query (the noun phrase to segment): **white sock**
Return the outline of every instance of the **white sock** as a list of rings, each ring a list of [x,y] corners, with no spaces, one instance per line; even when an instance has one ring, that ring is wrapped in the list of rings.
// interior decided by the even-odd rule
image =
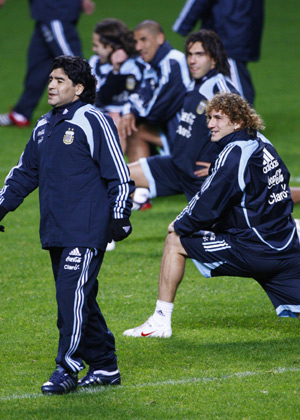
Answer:
[[[157,300],[156,305],[155,311],[153,315],[153,320],[159,324],[164,324],[166,323],[171,325],[171,317],[173,309],[174,304],[172,303],[159,300]]]
[[[133,197],[134,202],[139,203],[137,204],[142,204],[146,202],[149,198],[150,197],[150,193],[148,189],[147,188],[143,188],[137,187],[134,193],[134,199]]]

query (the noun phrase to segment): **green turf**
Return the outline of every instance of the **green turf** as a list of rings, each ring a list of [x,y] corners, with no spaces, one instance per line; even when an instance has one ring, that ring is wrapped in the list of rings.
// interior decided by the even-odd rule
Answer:
[[[133,231],[131,236],[105,257],[100,277],[99,302],[109,325],[115,335],[123,386],[88,392],[80,392],[60,397],[41,396],[40,387],[53,370],[57,344],[55,292],[48,253],[40,248],[38,232],[38,195],[36,190],[16,211],[5,218],[6,233],[0,235],[0,420],[89,419],[259,419],[298,420],[300,388],[299,322],[291,319],[278,319],[269,300],[254,280],[230,278],[204,279],[189,260],[176,300],[173,318],[173,337],[169,339],[135,339],[121,335],[124,329],[138,325],[152,313],[157,295],[157,278],[167,225],[186,204],[183,196],[154,200],[152,211],[132,214]],[[289,0],[284,6],[280,0],[267,0],[261,62],[250,64],[257,91],[256,108],[267,123],[266,133],[276,146],[289,167],[294,185],[300,185],[299,150],[299,28],[299,4],[297,0]],[[1,54],[0,77],[0,112],[5,112],[8,106],[14,104],[20,94],[26,61],[26,51],[33,24],[30,19],[26,0],[9,1],[0,12],[0,44]],[[141,19],[154,18],[161,22],[169,39],[178,48],[182,48],[183,40],[170,29],[182,5],[182,0],[143,1],[139,0],[102,2],[98,0],[96,15],[81,18],[79,26],[86,58],[91,54],[91,33],[96,22],[104,17],[114,16],[125,20],[131,28]],[[32,129],[0,128],[0,180],[1,186],[8,171],[17,162]],[[34,120],[49,109],[44,95],[35,113]],[[296,217],[300,217],[300,205],[293,210]]]

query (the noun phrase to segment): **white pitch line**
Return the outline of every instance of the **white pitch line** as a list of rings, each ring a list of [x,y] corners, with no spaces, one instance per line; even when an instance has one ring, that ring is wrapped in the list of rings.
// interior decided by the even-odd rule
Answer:
[[[282,374],[290,372],[299,372],[300,368],[282,368],[278,368],[272,369],[269,371],[253,372],[249,371],[241,372],[234,373],[230,375],[226,375],[218,377],[198,377],[190,378],[179,380],[170,380],[158,382],[153,382],[141,384],[131,385],[112,386],[98,387],[93,388],[79,391],[80,394],[87,393],[95,393],[113,390],[115,391],[119,389],[129,390],[133,389],[151,387],[157,387],[173,385],[187,385],[197,383],[206,383],[216,381],[222,382],[234,378],[242,378],[251,376],[255,376],[269,374]],[[40,393],[34,393],[30,394],[22,394],[18,395],[14,394],[10,396],[0,397],[0,401],[6,401],[27,399],[42,398],[48,397]]]

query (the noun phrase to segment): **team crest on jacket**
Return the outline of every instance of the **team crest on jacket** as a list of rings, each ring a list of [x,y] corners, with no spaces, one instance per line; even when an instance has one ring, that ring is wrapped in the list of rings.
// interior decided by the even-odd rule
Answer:
[[[63,139],[64,144],[69,145],[73,143],[74,137],[74,129],[69,128],[65,133]]]
[[[126,89],[130,91],[135,89],[136,84],[136,80],[135,77],[134,77],[130,75],[126,79]]]
[[[197,107],[196,111],[199,115],[203,114],[207,103],[207,101],[201,100],[201,101]]]

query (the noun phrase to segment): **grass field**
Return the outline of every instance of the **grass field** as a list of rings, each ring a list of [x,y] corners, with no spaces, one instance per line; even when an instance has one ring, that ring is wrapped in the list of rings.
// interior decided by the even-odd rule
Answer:
[[[189,260],[176,300],[173,318],[173,338],[164,340],[125,338],[121,332],[144,321],[153,311],[157,293],[157,278],[167,226],[186,204],[183,196],[154,200],[152,211],[132,214],[133,233],[127,240],[117,245],[116,251],[106,254],[100,277],[99,303],[110,327],[115,335],[122,380],[122,386],[72,394],[61,397],[44,397],[39,388],[53,370],[57,344],[55,292],[48,253],[41,250],[38,233],[38,194],[34,191],[19,209],[5,218],[6,233],[0,235],[0,420],[109,419],[190,419],[299,420],[300,386],[299,322],[291,319],[278,319],[268,298],[254,280],[233,278],[204,279]],[[261,60],[250,65],[257,92],[256,108],[267,124],[266,134],[277,148],[290,169],[293,185],[300,185],[299,148],[299,54],[299,18],[300,6],[297,0],[289,0],[284,6],[280,0],[266,0],[266,17]],[[30,19],[26,0],[9,1],[0,12],[0,112],[4,112],[18,100],[24,75],[27,47],[33,25]],[[132,0],[128,1],[112,0],[106,3],[96,0],[97,12],[91,17],[83,16],[79,23],[85,57],[91,55],[91,34],[96,22],[104,17],[114,16],[122,19],[132,28],[141,19],[152,18],[160,21],[173,45],[182,50],[183,39],[170,31],[184,0]],[[0,128],[0,186],[11,166],[15,165],[33,127],[24,129]],[[49,109],[44,95],[35,113],[34,120]],[[300,204],[294,208],[294,215],[300,218]]]

